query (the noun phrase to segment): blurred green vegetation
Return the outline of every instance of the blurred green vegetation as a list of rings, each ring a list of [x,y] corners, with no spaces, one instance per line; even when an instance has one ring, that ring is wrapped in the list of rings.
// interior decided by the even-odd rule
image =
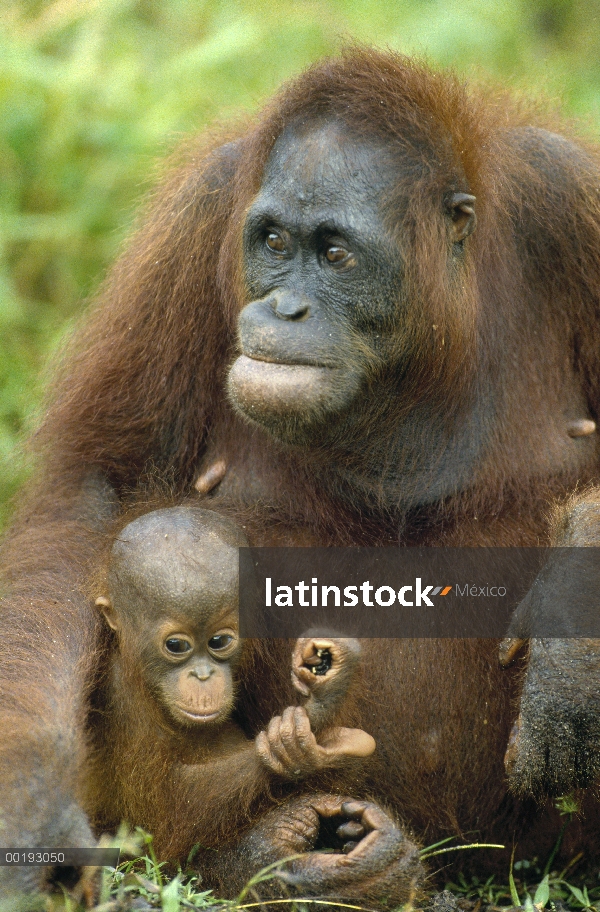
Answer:
[[[258,106],[283,80],[322,55],[353,39],[418,54],[470,76],[498,78],[531,95],[544,93],[561,101],[568,113],[584,118],[592,127],[600,121],[600,0],[395,0],[278,0],[45,0],[0,0],[0,525],[7,515],[7,501],[25,475],[17,443],[34,423],[41,396],[40,370],[95,288],[129,227],[138,199],[152,182],[153,162],[172,147],[181,133]]]

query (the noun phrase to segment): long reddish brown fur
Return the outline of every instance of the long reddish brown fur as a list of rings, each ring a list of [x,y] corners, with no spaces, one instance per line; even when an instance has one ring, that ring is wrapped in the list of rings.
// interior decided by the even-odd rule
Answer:
[[[85,750],[83,715],[98,632],[93,613],[80,588],[102,540],[101,495],[89,496],[90,472],[106,477],[121,498],[146,476],[162,478],[186,494],[207,457],[223,457],[247,494],[221,507],[239,515],[256,543],[392,543],[419,544],[534,544],[548,538],[548,501],[598,477],[598,447],[592,442],[578,461],[566,460],[557,439],[554,414],[564,376],[574,370],[595,419],[599,416],[600,348],[597,344],[600,230],[599,151],[577,140],[581,155],[561,162],[564,183],[549,194],[549,178],[516,143],[513,131],[530,123],[554,129],[556,125],[494,93],[467,89],[457,77],[438,74],[405,58],[354,48],[341,57],[322,62],[284,88],[256,121],[188,145],[170,174],[151,199],[140,228],[110,274],[89,317],[64,356],[42,425],[33,442],[39,468],[23,496],[3,556],[12,590],[4,606],[0,666],[5,779],[22,791],[30,780],[60,781],[61,789],[48,800],[48,813],[73,792]],[[491,439],[468,490],[403,516],[384,497],[385,468],[369,499],[328,471],[326,447],[304,453],[286,450],[234,415],[223,394],[224,374],[236,351],[235,320],[242,303],[240,227],[276,138],[291,120],[338,117],[362,137],[380,136],[417,170],[397,186],[398,199],[408,194],[410,204],[400,225],[389,210],[406,258],[407,336],[411,340],[413,369],[402,397],[391,403],[383,393],[373,424],[390,430],[416,401],[447,402],[449,434],[462,404],[486,388],[496,391],[498,408],[484,419]],[[369,716],[379,752],[355,785],[355,793],[378,795],[427,834],[439,829],[484,828],[496,816],[505,791],[501,761],[510,723],[514,678],[497,669],[494,646],[469,642],[386,643],[371,643],[367,664],[373,670],[360,705],[348,708],[352,723]],[[258,726],[287,700],[278,650],[262,644],[248,658],[243,702],[249,726]],[[469,243],[465,268],[458,279],[447,273],[440,190],[466,188],[477,197],[478,228]],[[399,706],[393,723],[375,708]],[[384,432],[377,437],[378,460],[386,446]],[[422,448],[431,444],[424,427]]]
[[[89,747],[82,784],[82,802],[97,833],[116,829],[124,820],[151,832],[157,856],[184,864],[192,846],[200,844],[202,852],[212,852],[296,790],[297,786],[270,774],[258,758],[251,733],[243,731],[242,721],[226,717],[204,739],[199,732],[188,732],[168,723],[159,699],[149,691],[140,656],[142,645],[130,635],[118,644],[107,625],[99,636],[86,724]],[[128,524],[153,510],[182,504],[168,488],[153,479],[150,488],[128,505],[111,525],[84,588],[91,602],[109,590],[107,573],[113,544]],[[236,667],[234,679],[253,675],[254,652],[250,640],[242,644],[241,670]],[[343,784],[344,774],[340,772],[309,777],[307,788],[325,788]],[[280,688],[281,698],[289,688],[292,642],[281,647],[282,668],[276,670],[286,684]],[[356,674],[350,689],[351,693],[360,687],[360,674]],[[330,715],[327,725],[336,725],[335,715]]]

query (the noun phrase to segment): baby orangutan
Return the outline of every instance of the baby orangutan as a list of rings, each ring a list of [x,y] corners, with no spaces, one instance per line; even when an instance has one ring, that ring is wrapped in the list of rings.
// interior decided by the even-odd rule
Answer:
[[[307,700],[306,706],[289,706],[251,741],[233,717],[236,699],[236,675],[244,648],[239,636],[238,599],[238,548],[247,544],[240,528],[223,516],[188,505],[149,512],[128,523],[117,536],[109,556],[104,593],[95,603],[114,632],[90,715],[91,757],[84,786],[86,807],[97,830],[114,828],[122,819],[151,831],[159,857],[184,860],[192,846],[217,847],[255,817],[256,810],[282,797],[281,783],[370,756],[376,746],[372,737],[359,729],[327,728],[344,700],[358,664],[360,648],[356,641],[308,636],[296,642],[292,660],[293,687]]]

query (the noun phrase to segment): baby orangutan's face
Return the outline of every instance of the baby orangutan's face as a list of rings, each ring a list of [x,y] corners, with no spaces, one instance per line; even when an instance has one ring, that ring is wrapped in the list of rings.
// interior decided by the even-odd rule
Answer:
[[[144,611],[129,613],[124,623],[108,598],[99,598],[96,603],[112,628],[118,632],[120,655],[130,669],[137,667],[146,685],[172,722],[187,727],[223,722],[230,714],[235,695],[233,672],[239,660],[241,645],[238,629],[237,608],[214,611],[209,606],[196,604],[193,609],[174,606],[173,617],[166,616],[165,598],[163,593],[158,620],[152,617],[152,608],[144,598]]]
[[[182,627],[170,618],[162,625],[154,640],[155,659],[151,666],[147,666],[149,687],[157,694],[161,703],[173,720],[185,726],[196,725],[223,721],[229,716],[234,700],[233,668],[236,664],[241,645],[236,623],[231,617],[192,631],[191,626]]]

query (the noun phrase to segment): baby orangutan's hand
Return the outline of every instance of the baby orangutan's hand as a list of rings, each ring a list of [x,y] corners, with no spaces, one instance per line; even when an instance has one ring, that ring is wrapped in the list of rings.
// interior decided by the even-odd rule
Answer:
[[[302,707],[287,707],[280,717],[274,717],[269,724],[266,731],[260,732],[255,741],[256,751],[261,761],[271,772],[284,778],[295,779],[309,775],[323,769],[343,766],[353,759],[369,757],[375,749],[375,740],[363,730],[338,727],[327,730],[320,735],[320,744],[312,731],[307,711]]]
[[[292,656],[292,683],[298,692],[314,701],[325,701],[330,712],[345,696],[359,663],[361,650],[358,640],[351,638],[309,636],[297,639]]]

